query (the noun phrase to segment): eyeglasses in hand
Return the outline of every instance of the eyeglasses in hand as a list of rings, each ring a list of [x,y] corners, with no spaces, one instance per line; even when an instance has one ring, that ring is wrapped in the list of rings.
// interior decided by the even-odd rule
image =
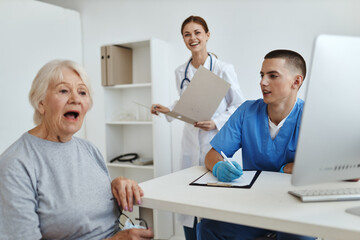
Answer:
[[[138,221],[138,224],[134,224],[134,222],[125,214],[123,212],[119,205],[116,203],[117,206],[119,211],[119,215],[117,221],[116,219],[115,223],[120,225],[118,226],[123,230],[134,228],[137,228],[148,229],[148,226],[147,221],[141,218],[135,218],[136,221]],[[115,200],[115,198],[110,199],[113,200]]]
[[[119,217],[117,221],[116,221],[119,225],[122,230],[130,229],[133,228],[137,228],[148,229],[148,227],[147,223],[144,219],[140,218],[136,218],[134,219],[138,221],[138,224],[134,224],[134,223],[127,215],[122,212],[121,212]]]

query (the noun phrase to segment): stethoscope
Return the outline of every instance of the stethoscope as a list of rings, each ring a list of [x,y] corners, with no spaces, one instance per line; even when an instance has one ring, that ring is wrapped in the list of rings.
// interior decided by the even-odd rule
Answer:
[[[137,153],[127,153],[116,157],[111,160],[110,159],[110,163],[113,163],[115,161],[123,162],[127,162],[127,161],[131,162],[136,159],[140,157],[139,156]]]
[[[185,69],[184,78],[181,83],[180,87],[181,91],[183,88],[184,82],[188,81],[190,84],[190,80],[191,79],[187,78],[187,74],[188,68],[192,60],[192,58],[191,58],[188,63]],[[212,58],[211,54],[208,53],[208,54],[210,58],[210,71],[212,71]]]

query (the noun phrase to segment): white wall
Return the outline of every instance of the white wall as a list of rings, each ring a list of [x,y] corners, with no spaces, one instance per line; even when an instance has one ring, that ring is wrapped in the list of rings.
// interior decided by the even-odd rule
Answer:
[[[240,84],[246,98],[253,99],[261,97],[259,86],[259,73],[263,57],[269,51],[279,48],[287,48],[300,52],[309,63],[314,39],[317,34],[325,33],[330,34],[360,35],[360,1],[354,0],[246,0],[100,0],[41,0],[43,1],[79,11],[81,15],[82,27],[84,65],[92,81],[95,93],[93,109],[88,113],[87,122],[87,138],[94,143],[105,153],[105,142],[104,107],[103,90],[101,84],[100,59],[100,46],[109,43],[124,42],[147,39],[154,37],[167,41],[172,47],[172,52],[170,64],[171,71],[187,60],[190,55],[183,43],[180,33],[180,27],[183,20],[190,15],[199,15],[205,18],[208,23],[211,34],[211,38],[208,44],[208,50],[217,54],[221,60],[234,64]],[[179,120],[172,123],[173,137],[172,141],[173,149],[173,170],[179,169],[180,141],[182,124]],[[170,78],[173,101],[178,98],[175,88],[174,78]],[[300,96],[304,97],[304,85],[300,91]]]
[[[88,139],[93,142],[105,153],[104,138],[104,127],[103,92],[100,82],[100,46],[107,43],[124,42],[155,37],[169,42],[172,47],[172,52],[170,65],[171,71],[187,60],[190,54],[184,45],[180,33],[180,27],[183,20],[190,15],[199,15],[205,18],[208,23],[211,34],[211,38],[208,43],[208,50],[217,54],[221,60],[234,64],[244,94],[249,100],[261,97],[259,86],[259,73],[263,57],[269,51],[278,48],[285,48],[292,49],[301,53],[309,63],[314,39],[316,35],[322,33],[333,34],[360,35],[360,1],[354,0],[303,0],[299,1],[291,0],[174,0],[104,0],[100,1],[92,0],[43,0],[45,1],[79,11],[82,19],[83,29],[84,64],[92,80],[96,95],[94,107],[88,115],[87,130]],[[180,146],[181,124],[175,120],[172,124],[173,132],[173,152],[174,170],[178,169],[178,165]],[[177,98],[174,84],[175,80],[171,78],[173,99]],[[304,85],[300,91],[300,96],[304,97]]]
[[[28,94],[33,80],[38,70],[48,61],[57,58],[64,58],[73,60],[82,63],[81,30],[80,18],[79,13],[41,2],[25,0],[8,1],[0,0],[0,87],[1,91],[0,98],[0,153],[3,151],[26,131],[34,127],[33,121],[33,110],[28,100]]]

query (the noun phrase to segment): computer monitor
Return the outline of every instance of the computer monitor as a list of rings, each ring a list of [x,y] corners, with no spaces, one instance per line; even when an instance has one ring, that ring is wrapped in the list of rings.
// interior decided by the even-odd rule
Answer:
[[[296,186],[349,179],[360,178],[360,37],[325,35],[320,35],[316,39],[314,44],[310,76],[308,82],[297,147],[292,177],[292,184]]]

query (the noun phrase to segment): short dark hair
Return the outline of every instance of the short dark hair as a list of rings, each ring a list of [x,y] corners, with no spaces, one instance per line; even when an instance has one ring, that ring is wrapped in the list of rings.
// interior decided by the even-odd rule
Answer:
[[[303,57],[298,53],[294,51],[282,49],[278,49],[280,50],[274,50],[265,55],[264,59],[281,58],[286,60],[286,62],[298,70],[299,70],[304,80],[306,76],[306,63]]]
[[[188,23],[193,22],[194,22],[201,25],[203,28],[206,34],[209,30],[206,22],[202,17],[198,16],[192,16],[194,15],[190,16],[186,19],[184,21],[182,24],[181,29],[181,35],[183,35],[183,32],[184,28]]]

